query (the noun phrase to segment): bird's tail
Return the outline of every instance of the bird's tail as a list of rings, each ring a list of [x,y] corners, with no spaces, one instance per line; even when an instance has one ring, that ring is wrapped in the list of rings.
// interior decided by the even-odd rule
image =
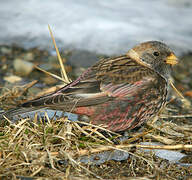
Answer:
[[[56,93],[52,93],[41,97],[30,100],[24,103],[19,105],[17,108],[11,109],[5,112],[1,113],[0,114],[0,122],[3,119],[7,118],[12,121],[16,121],[13,119],[19,119],[15,116],[20,115],[26,117],[25,114],[26,113],[42,110],[49,108],[54,109],[55,104],[59,103],[58,102],[63,100],[64,96],[62,94],[62,96]]]
[[[23,107],[19,107],[17,108],[11,109],[7,111],[0,114],[0,121],[1,121],[6,118],[12,121],[16,121],[16,117],[17,115],[21,115],[29,112],[34,112],[40,109],[36,107],[26,107],[28,108]]]

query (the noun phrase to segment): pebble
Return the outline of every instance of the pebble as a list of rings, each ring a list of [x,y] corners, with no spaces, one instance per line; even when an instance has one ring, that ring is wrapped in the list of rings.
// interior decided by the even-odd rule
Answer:
[[[0,49],[1,53],[5,55],[10,54],[12,50],[10,49],[12,48],[5,47],[1,47]]]
[[[20,81],[23,79],[21,77],[14,75],[10,75],[12,76],[5,76],[3,79],[8,82],[11,83],[15,83]]]
[[[184,157],[187,156],[183,153],[181,153],[177,151],[172,150],[160,149],[143,149],[144,152],[153,152],[156,156],[160,158],[165,159],[173,163],[176,163]],[[163,144],[155,142],[143,142],[139,144],[146,145],[153,145],[151,146],[162,145],[163,147]]]
[[[23,58],[25,59],[23,60],[30,61],[34,60],[34,54],[31,52],[26,52],[28,53],[25,53]]]
[[[14,69],[19,75],[26,76],[30,74],[34,68],[34,67],[33,63],[28,62],[24,60],[18,58],[16,59],[15,59],[13,63]]]

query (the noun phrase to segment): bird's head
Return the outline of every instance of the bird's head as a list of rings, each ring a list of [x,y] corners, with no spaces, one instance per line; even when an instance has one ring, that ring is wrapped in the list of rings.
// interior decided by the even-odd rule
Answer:
[[[144,66],[152,69],[158,73],[162,76],[166,78],[166,79],[170,77],[171,69],[172,66],[178,63],[178,59],[177,58],[170,48],[165,44],[161,42],[157,41],[149,41],[140,44],[128,51],[127,55],[138,63]]]

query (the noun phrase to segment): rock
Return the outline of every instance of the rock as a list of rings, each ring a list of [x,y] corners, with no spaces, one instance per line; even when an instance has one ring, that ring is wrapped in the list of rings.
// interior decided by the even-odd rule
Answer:
[[[21,77],[13,75],[9,76],[5,76],[3,79],[8,82],[11,83],[15,83],[20,81],[23,79]]]
[[[86,164],[90,164],[99,165],[105,163],[107,161],[113,160],[116,161],[122,161],[128,159],[129,155],[129,153],[124,151],[116,150],[112,150],[110,151],[106,151],[95,154],[92,154],[88,156],[84,156],[79,158],[79,161],[82,163]]]
[[[25,53],[23,57],[25,59],[23,60],[30,61],[34,60],[34,54],[32,52],[29,52]]]
[[[33,63],[31,63],[21,59],[15,59],[13,63],[14,68],[16,72],[17,73],[23,76],[26,76],[31,73],[34,68],[34,67]]]
[[[173,163],[177,162],[181,159],[186,156],[184,153],[181,153],[177,151],[172,150],[160,149],[143,149],[144,152],[153,152],[157,157],[165,159]],[[162,145],[163,147],[163,144],[154,142],[143,142],[139,144],[146,145],[153,145],[151,146]]]
[[[11,53],[11,48],[5,47],[1,47],[0,51],[1,51],[2,54],[6,55]]]

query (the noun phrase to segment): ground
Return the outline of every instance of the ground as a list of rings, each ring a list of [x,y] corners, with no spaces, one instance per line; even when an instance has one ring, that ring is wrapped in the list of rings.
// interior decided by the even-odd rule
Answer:
[[[177,89],[182,92],[186,99],[183,101],[173,93],[170,97],[170,102],[157,121],[153,124],[150,122],[135,130],[127,132],[128,138],[124,141],[119,141],[121,134],[115,134],[107,132],[101,132],[100,128],[85,124],[84,125],[71,122],[66,117],[55,119],[48,119],[45,121],[36,117],[31,120],[23,119],[15,123],[8,120],[1,121],[0,132],[0,177],[13,178],[17,179],[22,178],[26,179],[42,177],[42,178],[69,179],[126,179],[136,177],[151,179],[189,179],[192,175],[191,165],[184,166],[180,163],[191,163],[192,155],[192,110],[190,104],[192,101],[192,54],[189,53],[180,57],[181,61],[178,66],[174,68],[174,73],[173,75]],[[0,110],[6,110],[15,107],[20,103],[37,95],[53,91],[63,84],[63,82],[46,74],[38,69],[37,66],[45,70],[60,76],[60,66],[57,60],[57,57],[44,50],[40,50],[36,48],[26,50],[17,46],[7,46],[1,45],[0,50]],[[126,159],[121,161],[110,160],[98,165],[80,163],[77,159],[82,156],[87,155],[98,154],[107,151],[112,151],[118,149],[129,152],[130,156]],[[158,157],[153,153],[145,152],[141,149],[150,148],[159,148],[154,145],[149,147],[141,144],[143,142],[161,142],[161,148],[173,150],[187,154],[184,158],[180,159],[179,163],[171,163],[167,160]],[[85,68],[75,66],[74,60],[70,61],[73,51],[69,52],[61,52],[62,56],[68,75],[73,79],[82,72]],[[83,59],[78,59],[78,61],[86,62],[87,60],[83,54]],[[95,160],[99,160],[100,156],[95,156]],[[78,52],[78,56],[86,52]]]

